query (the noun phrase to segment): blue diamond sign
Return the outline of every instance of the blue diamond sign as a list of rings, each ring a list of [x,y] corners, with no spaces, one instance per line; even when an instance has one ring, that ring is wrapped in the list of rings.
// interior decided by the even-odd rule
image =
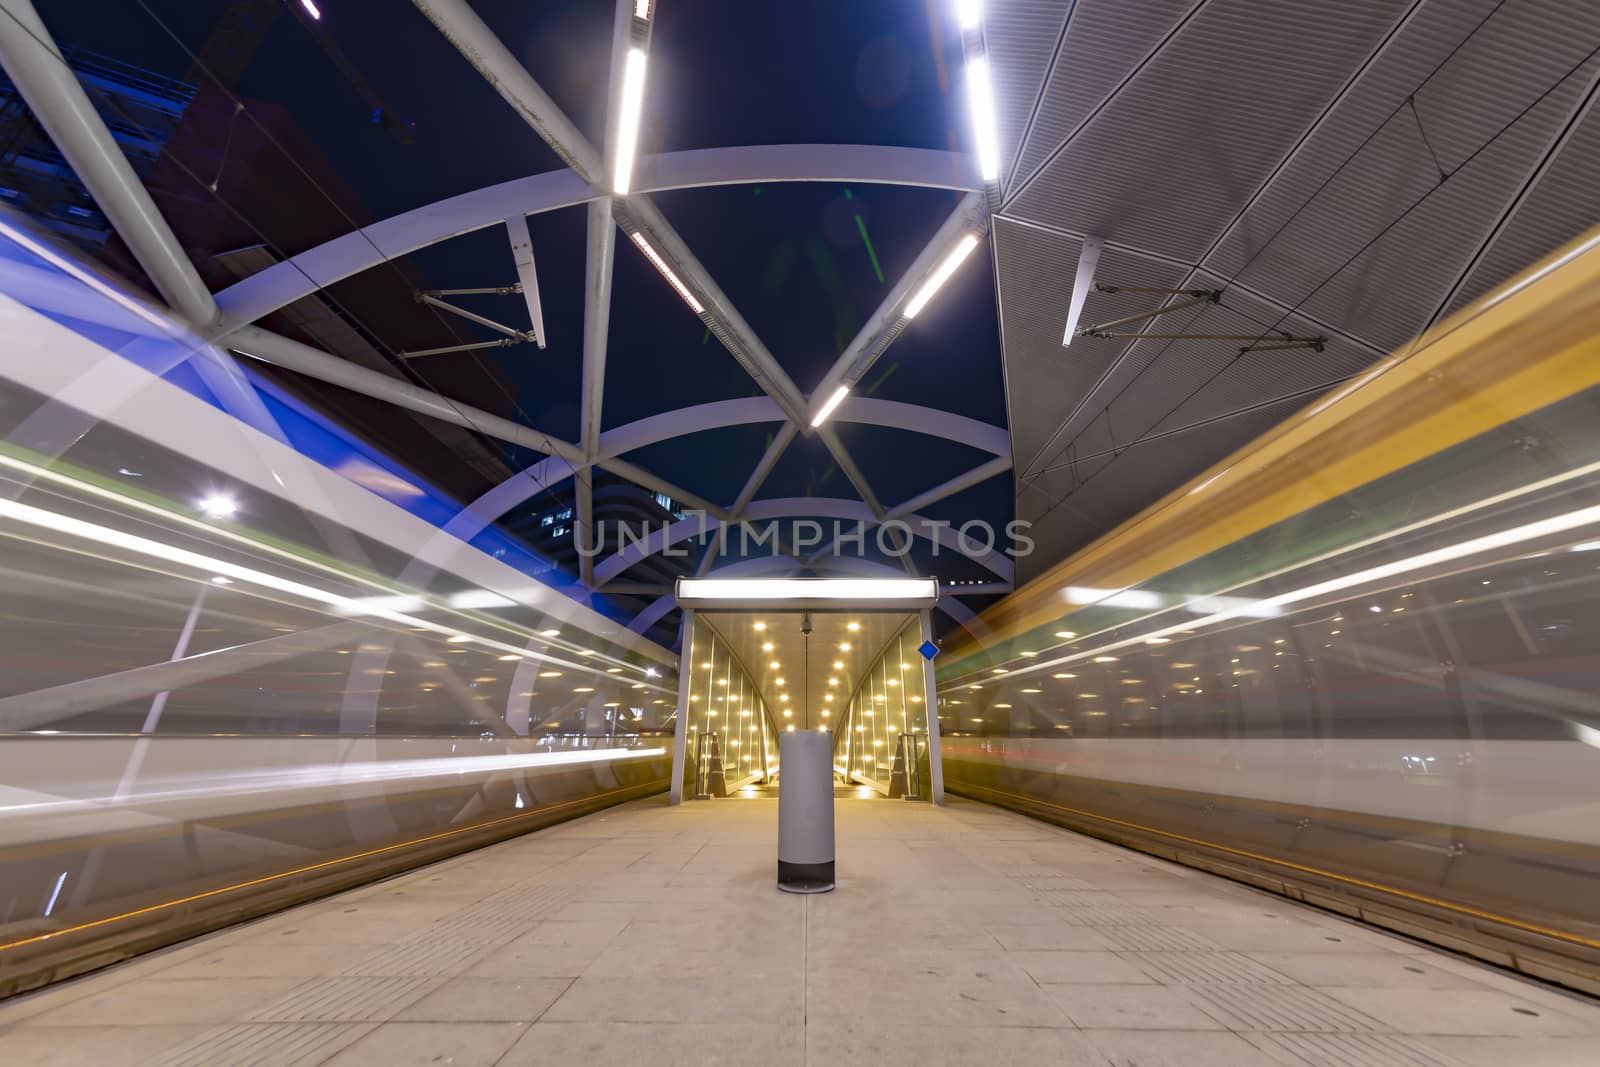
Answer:
[[[940,651],[938,647],[931,641],[924,641],[918,648],[919,653],[927,660],[931,661]]]

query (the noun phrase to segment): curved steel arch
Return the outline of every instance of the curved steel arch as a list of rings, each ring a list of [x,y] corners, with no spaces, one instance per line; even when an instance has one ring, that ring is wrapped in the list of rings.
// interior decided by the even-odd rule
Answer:
[[[720,518],[696,516],[679,520],[649,533],[645,538],[631,543],[602,562],[595,569],[596,586],[602,587],[637,563],[694,536],[721,528],[725,524]],[[876,518],[867,504],[861,501],[838,498],[793,497],[756,501],[745,510],[744,519],[757,521],[784,518],[823,518],[859,522],[866,526],[878,524]],[[962,552],[958,533],[947,524],[933,525],[915,513],[897,517],[908,526],[913,534],[962,554],[1008,582],[1014,579],[1014,564],[1003,553],[991,550],[978,556]]]
[[[627,452],[703,430],[755,423],[782,421],[785,417],[772,398],[760,396],[705,403],[640,419],[601,434],[597,458],[614,458]],[[1009,431],[965,416],[901,402],[854,397],[841,406],[835,417],[841,420],[888,427],[959,440],[1009,460]],[[468,541],[492,522],[549,487],[569,478],[585,465],[552,455],[517,473],[474,499],[444,527],[446,533]]]
[[[513,216],[544,213],[610,195],[590,187],[574,170],[566,169],[519,178],[458,195],[402,213],[331,240],[249,276],[215,294],[222,316],[216,336],[220,337],[335,282],[421,248],[501,222]],[[846,182],[930,187],[969,191],[983,189],[971,156],[935,150],[869,145],[774,145],[708,149],[662,154],[639,161],[634,193],[734,184],[790,182]]]

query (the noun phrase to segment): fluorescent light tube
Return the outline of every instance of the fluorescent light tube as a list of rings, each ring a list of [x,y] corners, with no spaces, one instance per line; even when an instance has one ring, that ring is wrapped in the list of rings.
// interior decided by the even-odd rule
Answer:
[[[906,306],[904,314],[906,318],[913,319],[944,284],[977,245],[978,241],[976,236],[969,233],[963,236],[956,246],[917,292]]]
[[[704,313],[704,307],[695,297],[648,242],[641,233],[635,232],[630,235],[635,244],[640,248],[656,268],[698,316]]]
[[[981,175],[984,181],[994,181],[998,175],[998,146],[994,95],[986,56],[974,56],[968,60],[966,69],[969,106],[976,144]]]
[[[982,16],[982,0],[957,0],[956,5],[959,25],[964,30],[976,29],[980,24]]]
[[[937,582],[933,579],[837,579],[813,578],[723,579],[713,578],[680,578],[675,592],[680,603],[687,601],[706,604],[728,601],[759,601],[775,605],[794,602],[817,601],[904,602],[908,604],[925,601],[930,602],[937,597]]]
[[[820,427],[823,423],[846,397],[850,391],[848,386],[840,385],[822,406],[810,423],[813,428]]]
[[[633,48],[628,53],[625,62],[617,137],[614,178],[614,191],[620,195],[626,195],[629,191],[641,120],[646,68],[646,54],[641,48]]]

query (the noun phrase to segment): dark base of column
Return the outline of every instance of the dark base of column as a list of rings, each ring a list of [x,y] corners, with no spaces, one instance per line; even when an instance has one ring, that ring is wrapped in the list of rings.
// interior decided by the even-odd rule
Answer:
[[[819,893],[831,891],[835,888],[834,874],[835,862],[804,864],[778,861],[778,889],[793,893]]]

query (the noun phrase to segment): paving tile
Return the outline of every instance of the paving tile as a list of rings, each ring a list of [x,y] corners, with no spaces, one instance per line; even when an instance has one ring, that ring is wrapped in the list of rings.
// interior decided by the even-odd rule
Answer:
[[[152,1067],[215,1067],[224,1063],[230,1067],[303,1067],[321,1063],[361,1037],[371,1029],[370,1024],[316,1021],[312,1022],[256,1022],[232,1023],[216,1027],[187,1043],[160,1053],[145,1062]]]
[[[1078,985],[1042,986],[1076,1026],[1086,1029],[1223,1030],[1224,1025],[1196,1006],[1189,990],[1152,985]]]
[[[1104,950],[1113,946],[1099,930],[1065,923],[1032,923],[1034,924],[993,925],[985,927],[986,932],[993,936],[1001,946],[1010,951],[1079,951]]]
[[[863,802],[838,809],[840,889],[824,897],[790,897],[772,885],[773,801],[668,807],[654,800],[586,818],[199,939],[0,1006],[0,1063],[332,1064],[651,1063],[1035,1063],[1257,1067],[1261,1064],[1420,1067],[1600,1064],[1600,1008],[1591,1001],[1287,901],[967,801],[939,809]]]
[[[492,1067],[527,1030],[527,1024],[498,1022],[482,1023],[458,1022],[389,1022],[377,1026],[325,1063],[331,1067]]]
[[[968,952],[911,951],[874,958],[870,953],[834,961],[811,960],[806,983],[806,1016],[810,1020],[900,1022],[918,1025],[1033,1026],[1059,1027],[1067,1024],[1062,1012],[1021,967],[999,954],[981,958]]]
[[[1251,958],[1299,983],[1314,986],[1440,989],[1483,989],[1482,985],[1472,979],[1414,958],[1394,953],[1294,953],[1252,952]]]
[[[542,1021],[532,1026],[498,1062],[498,1067],[539,1067],[569,1063],[601,1065],[647,1064],[651,1067],[744,1067],[753,1063],[766,1067],[799,1067],[804,1061],[804,1030],[798,1021],[750,1023],[723,1021],[695,1023],[573,1022]]]
[[[302,982],[289,978],[176,979],[154,978],[82,997],[62,1006],[23,1020],[21,1026],[131,1026],[218,1022],[239,1017],[258,1005],[296,989]]]
[[[225,947],[219,951],[194,957],[163,970],[162,978],[258,977],[314,977],[333,973],[351,958],[350,946],[317,944],[254,944],[246,942]]]
[[[692,982],[666,982],[653,978],[616,978],[583,976],[574,981],[543,1017],[551,1021],[635,1022],[714,1022],[732,1019],[763,1019],[778,1024],[800,1024],[803,1019],[799,975],[786,981],[748,982],[732,967],[721,975]]]
[[[41,1067],[81,1067],[86,1064],[102,1067],[126,1067],[147,1062],[160,1052],[192,1040],[208,1028],[203,1025],[132,1025],[84,1027],[56,1026],[35,1028],[15,1027],[0,1031],[0,1063]]]
[[[870,1022],[840,1023],[823,1020],[808,1025],[806,1036],[807,1063],[823,1067],[835,1067],[840,1064],[872,1064],[876,1067],[960,1067],[980,1063],[1047,1064],[1075,1067],[1103,1067],[1105,1061],[1086,1036],[1070,1028],[911,1026],[882,1025]]]
[[[1155,980],[1134,964],[1114,953],[1101,951],[1012,951],[1009,956],[1041,984],[1069,983],[1074,984],[1154,984]]]
[[[393,1018],[398,1021],[463,1022],[534,1022],[572,985],[568,979],[458,977],[449,980],[399,1011]]]
[[[1494,990],[1451,990],[1445,994],[1425,989],[1329,988],[1326,994],[1384,1022],[1400,1033],[1469,1036],[1544,1036],[1575,1035],[1600,1036],[1600,1008],[1573,1015]]]
[[[1281,1061],[1270,1057],[1238,1035],[1222,1032],[1146,1029],[1133,1030],[1096,1029],[1084,1031],[1084,1037],[1112,1067],[1281,1067]]]
[[[1600,1037],[1535,1037],[1429,1036],[1421,1039],[1421,1043],[1470,1067],[1592,1067],[1600,1062]]]

